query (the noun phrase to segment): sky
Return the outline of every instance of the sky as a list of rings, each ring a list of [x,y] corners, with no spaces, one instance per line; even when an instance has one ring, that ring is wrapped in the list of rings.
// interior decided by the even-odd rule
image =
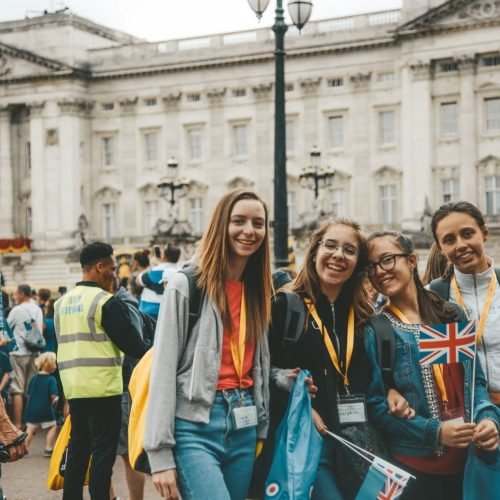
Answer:
[[[21,19],[27,16],[31,17],[41,13],[46,9],[51,11],[67,7],[74,13],[114,29],[121,30],[149,41],[154,41],[192,37],[210,34],[244,30],[273,25],[276,0],[271,1],[260,23],[251,9],[246,0],[63,0],[0,0],[0,21]],[[401,7],[402,0],[313,0],[313,8],[311,20],[325,19]]]

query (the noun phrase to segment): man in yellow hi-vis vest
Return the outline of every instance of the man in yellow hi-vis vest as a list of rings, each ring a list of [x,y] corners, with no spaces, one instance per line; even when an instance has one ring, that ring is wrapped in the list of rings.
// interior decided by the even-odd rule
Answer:
[[[92,455],[89,482],[89,492],[92,500],[108,500],[112,471],[115,460],[121,422],[122,362],[123,352],[135,358],[141,358],[147,348],[132,322],[126,305],[110,293],[116,265],[112,246],[96,241],[84,247],[79,255],[84,277],[75,287],[55,303],[55,327],[58,343],[57,362],[65,395],[69,402],[72,425],[64,485],[63,500],[78,500],[83,498],[83,484],[90,457]]]

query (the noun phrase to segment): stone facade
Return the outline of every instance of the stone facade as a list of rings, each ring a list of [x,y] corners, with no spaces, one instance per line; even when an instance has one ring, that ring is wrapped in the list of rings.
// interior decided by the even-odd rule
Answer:
[[[82,213],[88,222],[87,237],[111,240],[116,245],[139,246],[149,243],[157,220],[167,217],[168,203],[158,197],[157,187],[169,157],[176,156],[181,176],[190,182],[190,193],[178,203],[178,217],[190,221],[194,233],[201,233],[217,200],[229,188],[249,185],[272,205],[274,102],[273,32],[269,29],[152,43],[107,28],[66,12],[0,24],[0,237],[29,236],[33,241],[30,256],[3,255],[3,270],[12,281],[28,280],[46,285],[68,284],[75,268],[65,262],[69,251],[81,242],[78,222]],[[286,34],[286,66],[287,160],[290,226],[295,229],[322,214],[348,215],[360,221],[367,230],[385,227],[419,231],[425,206],[434,209],[444,201],[462,199],[474,202],[485,212],[493,229],[500,221],[500,101],[499,0],[404,0],[402,9],[308,23],[300,36],[293,27]],[[314,204],[312,192],[299,187],[299,173],[309,162],[309,151],[316,144],[322,153],[321,161],[335,170],[334,180]]]

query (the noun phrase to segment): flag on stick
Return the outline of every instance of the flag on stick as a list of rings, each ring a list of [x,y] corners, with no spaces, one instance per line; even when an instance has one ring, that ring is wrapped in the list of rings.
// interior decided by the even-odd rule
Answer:
[[[461,362],[475,359],[476,333],[476,326],[475,321],[467,321],[469,322],[453,323],[429,326],[427,325],[421,325],[419,332],[420,365],[427,365],[439,363],[446,364]]]

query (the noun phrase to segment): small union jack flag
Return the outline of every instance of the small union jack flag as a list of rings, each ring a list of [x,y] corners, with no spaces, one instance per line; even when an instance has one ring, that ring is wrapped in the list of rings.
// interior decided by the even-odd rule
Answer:
[[[374,462],[375,463],[386,471],[386,479],[384,489],[377,495],[377,500],[397,500],[401,495],[408,481],[409,477],[408,473],[400,469],[385,461],[375,459]]]
[[[446,364],[466,361],[475,357],[476,334],[475,329],[475,321],[452,323],[432,326],[422,325],[419,332],[420,336],[419,344],[420,356],[420,365],[426,365],[440,363]]]

